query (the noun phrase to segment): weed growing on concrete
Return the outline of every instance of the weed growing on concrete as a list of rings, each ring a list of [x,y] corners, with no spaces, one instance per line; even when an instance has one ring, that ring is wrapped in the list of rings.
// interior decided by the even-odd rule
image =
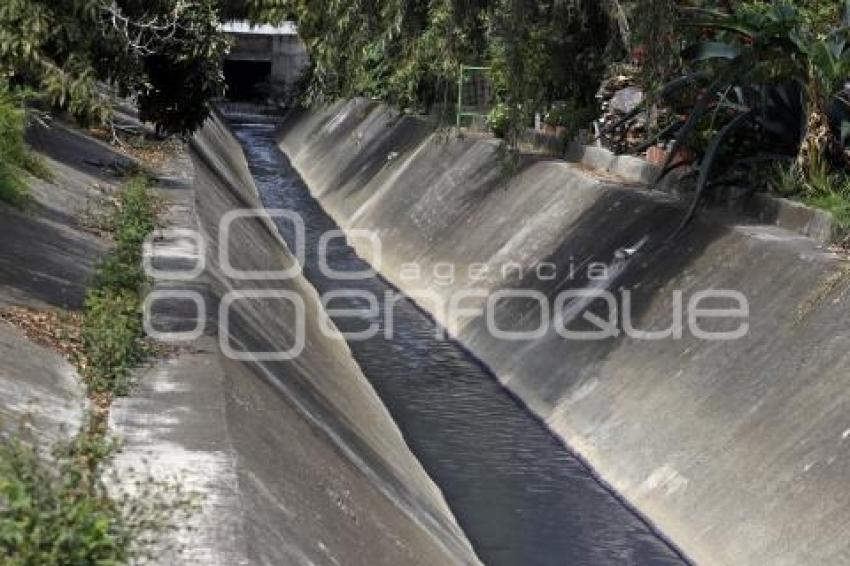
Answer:
[[[144,360],[148,352],[142,329],[141,297],[147,280],[141,267],[144,239],[155,228],[157,203],[150,190],[151,179],[137,175],[126,184],[110,217],[104,221],[115,243],[115,249],[99,263],[79,329],[69,340],[62,336],[60,320],[20,310],[3,311],[1,318],[13,320],[32,340],[54,347],[74,359],[86,381],[94,408],[77,434],[46,449],[32,435],[24,422],[15,433],[0,437],[0,563],[11,566],[85,564],[123,564],[146,561],[164,549],[159,535],[182,524],[196,508],[195,496],[185,492],[178,483],[159,480],[116,465],[117,442],[108,436],[106,416],[113,396],[129,392],[131,370]]]
[[[831,213],[834,221],[834,238],[839,241],[847,239],[850,234],[850,176],[842,172],[834,172],[823,166],[814,166],[806,178],[794,168],[787,166],[777,166],[769,179],[768,186],[775,192],[786,197],[795,198],[808,205],[825,210]]]
[[[116,395],[127,395],[130,385],[129,377],[133,368],[145,359],[146,353],[143,342],[143,331],[139,311],[139,298],[135,291],[107,289],[90,295],[87,301],[82,334],[86,363],[83,373],[86,378],[88,387],[95,393],[112,393]]]
[[[156,201],[150,190],[151,180],[144,176],[136,176],[130,180],[121,194],[114,220],[109,223],[115,243],[115,249],[99,263],[87,300],[82,330],[83,352],[79,365],[92,395],[104,394],[125,395],[129,392],[131,371],[147,357],[141,314],[141,295],[146,279],[141,266],[144,240],[155,227],[156,217]]]
[[[37,565],[42,566],[77,564],[121,564],[151,556],[157,534],[176,525],[178,519],[191,512],[194,500],[175,485],[144,481],[132,493],[120,491],[116,482],[108,481],[117,443],[92,430],[90,421],[73,439],[56,442],[49,454],[43,453],[22,424],[14,435],[0,437],[0,555],[5,566]]]

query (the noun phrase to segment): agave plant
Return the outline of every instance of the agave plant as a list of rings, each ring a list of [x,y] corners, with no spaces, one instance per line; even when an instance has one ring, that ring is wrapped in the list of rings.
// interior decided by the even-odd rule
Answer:
[[[688,115],[663,130],[660,135],[673,135],[673,146],[658,182],[672,170],[670,166],[678,150],[694,142],[700,134],[704,134],[704,150],[699,164],[696,193],[692,206],[674,236],[692,219],[707,188],[717,181],[718,174],[741,166],[782,159],[793,162],[801,176],[828,166],[843,165],[846,159],[842,142],[850,139],[850,122],[839,117],[850,114],[850,102],[844,94],[845,81],[850,77],[850,19],[828,34],[817,34],[807,26],[802,13],[791,3],[779,2],[755,10],[728,12],[693,8],[684,10],[683,23],[711,37],[712,41],[702,41],[687,48],[682,54],[692,69],[691,73],[665,86],[656,98],[665,98],[688,87],[695,95]],[[850,16],[850,0],[846,11]]]

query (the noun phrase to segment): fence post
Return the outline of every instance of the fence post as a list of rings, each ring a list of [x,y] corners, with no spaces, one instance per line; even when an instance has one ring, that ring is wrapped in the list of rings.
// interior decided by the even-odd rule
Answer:
[[[457,128],[460,129],[461,127],[462,98],[463,94],[463,83],[464,65],[460,63],[460,69],[458,81],[458,100],[456,112],[457,114],[456,123],[457,121]]]

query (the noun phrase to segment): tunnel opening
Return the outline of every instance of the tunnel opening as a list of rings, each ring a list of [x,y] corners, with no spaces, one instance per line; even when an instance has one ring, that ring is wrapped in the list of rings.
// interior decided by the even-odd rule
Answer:
[[[271,91],[270,79],[272,66],[270,61],[234,60],[225,60],[224,71],[227,88],[227,100],[239,102],[261,102],[266,100],[270,97]]]

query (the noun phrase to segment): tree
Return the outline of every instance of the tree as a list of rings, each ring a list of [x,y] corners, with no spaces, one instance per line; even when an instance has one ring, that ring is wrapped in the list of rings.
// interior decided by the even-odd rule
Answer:
[[[258,23],[266,23],[273,24],[280,23],[293,17],[291,11],[292,0],[220,0],[219,4],[222,21],[241,20],[246,20]]]
[[[224,90],[221,62],[228,44],[218,28],[217,4],[211,0],[40,0],[5,0],[0,7],[0,71],[13,86],[32,87],[49,104],[69,112],[82,122],[104,122],[110,119],[112,94],[139,96],[143,116],[154,121],[161,132],[186,133],[199,126],[206,116],[206,101]]]

